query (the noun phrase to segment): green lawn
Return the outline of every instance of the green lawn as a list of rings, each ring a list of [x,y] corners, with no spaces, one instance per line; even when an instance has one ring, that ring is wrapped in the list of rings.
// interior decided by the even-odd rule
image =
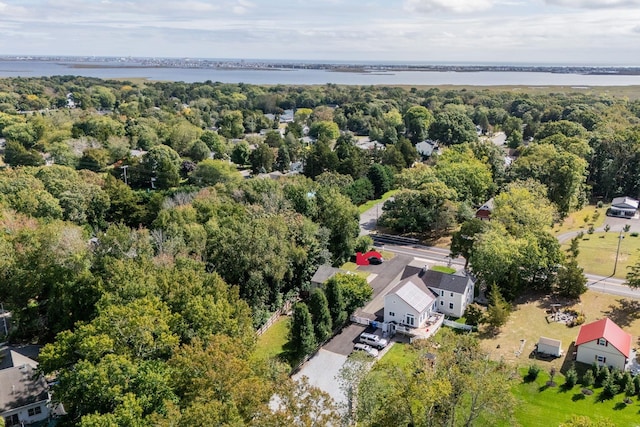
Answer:
[[[526,382],[522,379],[526,373],[527,368],[520,368],[519,377],[513,380],[511,392],[518,402],[515,407],[514,418],[518,425],[525,427],[556,426],[568,420],[574,415],[585,415],[593,419],[601,418],[614,421],[616,426],[635,426],[640,425],[640,403],[636,397],[632,398],[633,403],[627,406],[623,402],[624,394],[620,393],[613,400],[599,401],[601,388],[595,388],[591,397],[581,394],[581,385],[576,385],[572,390],[565,390],[562,386],[565,378],[559,372],[554,379],[557,386],[553,387],[546,387],[546,383],[549,379],[549,373],[543,369],[534,382]],[[387,364],[403,366],[412,362],[417,356],[417,352],[408,344],[396,343],[374,367],[370,375],[376,375],[384,370]],[[489,420],[479,420],[478,425],[488,425],[511,426],[509,422],[496,423]]]
[[[394,343],[388,351],[375,366],[373,370],[380,369],[384,369],[384,365],[388,364],[390,365],[403,367],[413,362],[417,357],[417,352],[412,349],[411,345],[402,343]]]
[[[399,191],[400,190],[391,190],[383,194],[381,198],[374,200],[367,201],[367,202],[359,206],[358,207],[359,213],[362,213],[372,208],[375,204],[386,201],[388,199]],[[382,211],[382,209],[379,210]]]
[[[341,269],[354,272],[357,271],[358,265],[354,262],[346,262],[339,268]]]
[[[571,231],[586,230],[592,225],[595,229],[603,226],[606,217],[605,213],[609,205],[605,205],[601,208],[598,208],[594,205],[589,205],[578,211],[570,213],[564,220],[562,223],[554,225],[553,231],[557,234],[559,234]],[[595,221],[593,215],[597,213]],[[589,219],[585,222],[585,218]]]
[[[579,245],[580,252],[578,258],[579,265],[584,268],[586,273],[608,276],[613,274],[619,237],[619,232],[598,232],[600,233],[585,234]],[[628,271],[627,266],[635,264],[639,259],[640,237],[633,237],[629,233],[625,233],[624,239],[620,243],[620,248],[615,277],[624,279]],[[569,247],[568,242],[562,246],[565,249]]]
[[[453,268],[444,266],[435,265],[435,266],[430,267],[431,270],[440,272],[448,274],[452,274],[456,272],[457,271]]]
[[[289,316],[282,316],[262,335],[258,338],[256,348],[253,355],[254,358],[264,360],[273,358],[277,358],[288,363],[286,346],[288,339],[290,320]]]
[[[586,396],[581,393],[581,386],[577,385],[572,389],[567,391],[561,386],[564,382],[564,377],[557,374],[554,380],[559,386],[553,387],[545,387],[546,382],[550,379],[548,373],[542,371],[535,381],[528,383],[521,380],[512,387],[513,395],[521,402],[516,406],[515,418],[522,427],[555,426],[570,419],[574,415],[586,415],[593,419],[601,418],[614,421],[617,426],[635,426],[640,424],[640,404],[637,398],[632,398],[633,402],[629,407],[623,403],[624,394],[619,394],[613,399],[605,401],[599,401],[599,396],[601,389],[594,389],[594,395]],[[521,369],[521,379],[525,374],[527,370]]]

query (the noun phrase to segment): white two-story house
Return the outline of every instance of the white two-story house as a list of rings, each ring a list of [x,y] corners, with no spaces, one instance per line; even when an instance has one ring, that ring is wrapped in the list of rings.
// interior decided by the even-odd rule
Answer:
[[[449,274],[410,265],[405,268],[399,283],[385,296],[384,309],[384,321],[417,328],[422,327],[432,313],[440,313],[455,317],[461,317],[469,304],[473,302],[474,294],[474,281],[468,276],[460,274]]]
[[[45,379],[36,372],[37,362],[14,351],[8,351],[5,357],[9,360],[4,360],[3,364],[9,366],[0,370],[0,416],[4,419],[6,427],[17,426],[23,426],[48,419],[50,412],[49,406],[51,399]]]

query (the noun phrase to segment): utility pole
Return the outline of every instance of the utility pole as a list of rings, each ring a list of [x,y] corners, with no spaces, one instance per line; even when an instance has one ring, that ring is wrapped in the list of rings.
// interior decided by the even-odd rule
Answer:
[[[614,266],[614,270],[613,271],[612,276],[615,276],[616,272],[618,259],[619,255],[620,247],[621,242],[624,237],[623,232],[623,230],[621,230],[618,240],[617,250],[616,255]]]
[[[128,186],[127,173],[127,168],[130,166],[128,165],[124,165],[120,168],[123,169],[124,177],[124,181]]]
[[[2,314],[4,328],[5,336],[8,337],[8,331],[6,317],[6,312],[5,314],[3,303],[0,303],[0,311]]]

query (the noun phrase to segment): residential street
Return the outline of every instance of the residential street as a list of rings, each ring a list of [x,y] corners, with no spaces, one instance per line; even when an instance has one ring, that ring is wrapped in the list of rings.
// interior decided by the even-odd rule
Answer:
[[[449,249],[417,245],[397,245],[386,243],[379,246],[383,249],[397,254],[416,258],[438,263],[444,263],[459,268],[464,266],[465,260],[461,257],[451,260]],[[640,289],[632,289],[624,285],[624,280],[616,278],[587,274],[585,274],[588,280],[587,286],[594,291],[631,298],[640,299]],[[631,220],[619,218],[607,217],[604,224],[610,224],[611,232],[620,232],[627,223],[631,226],[630,231],[636,231],[640,232],[640,220],[636,219]],[[578,230],[558,235],[557,238],[561,243],[574,236],[580,232]],[[369,217],[377,215],[375,207],[362,214]],[[595,231],[604,231],[604,227],[600,227]],[[361,220],[361,229],[364,226]]]
[[[398,255],[379,265],[360,266],[359,270],[375,275],[370,282],[373,290],[373,296],[370,302],[361,310],[361,314],[370,318],[381,315],[385,295],[399,280],[404,267],[414,259],[421,260],[426,264],[449,265],[458,269],[464,267],[465,261],[462,257],[451,259],[449,249],[412,244],[402,244],[378,243],[377,247]],[[346,404],[346,399],[338,383],[337,376],[361,333],[365,331],[366,327],[358,324],[350,324],[334,337],[307,362],[294,377],[307,376],[311,384],[316,386],[329,393],[339,404]],[[587,274],[587,286],[594,291],[629,298],[640,299],[640,290],[631,289],[624,285],[624,280],[608,277]],[[381,203],[361,215],[361,235],[375,231],[377,218],[381,212]],[[640,221],[621,220],[616,218],[606,218],[613,232],[619,232],[626,223],[632,224],[631,231],[640,230]],[[578,232],[570,232],[557,236],[561,242],[574,236]]]

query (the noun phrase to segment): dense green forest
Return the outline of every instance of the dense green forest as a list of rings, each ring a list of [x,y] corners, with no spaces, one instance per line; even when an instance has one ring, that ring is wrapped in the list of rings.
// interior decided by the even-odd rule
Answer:
[[[548,228],[558,219],[589,202],[608,201],[618,195],[640,197],[640,102],[599,94],[573,92],[530,95],[515,91],[336,86],[258,86],[215,83],[137,83],[66,76],[49,78],[0,80],[0,130],[4,163],[0,178],[0,300],[13,314],[11,340],[46,343],[40,357],[42,371],[58,376],[54,397],[66,403],[69,423],[85,426],[196,425],[281,425],[305,414],[334,417],[333,409],[319,392],[287,380],[287,367],[250,359],[256,329],[286,299],[308,289],[310,278],[321,263],[341,264],[371,242],[359,236],[357,205],[398,188],[378,222],[390,230],[429,240],[453,233],[452,251],[467,258],[472,272],[511,299],[529,289],[575,295],[584,291],[574,254],[564,254]],[[476,208],[495,195],[495,220],[488,224],[472,219]],[[423,160],[414,145],[425,140],[437,141],[440,151]],[[484,137],[500,131],[506,135],[512,161],[505,161],[505,150]],[[275,179],[254,177],[271,171],[288,172],[300,163],[304,173]],[[283,411],[274,414],[268,404],[275,391],[283,397]],[[356,144],[364,137],[383,145],[364,149]],[[285,399],[306,388],[314,399]],[[245,179],[238,170],[250,171],[254,178]],[[293,118],[280,121],[292,109]]]

